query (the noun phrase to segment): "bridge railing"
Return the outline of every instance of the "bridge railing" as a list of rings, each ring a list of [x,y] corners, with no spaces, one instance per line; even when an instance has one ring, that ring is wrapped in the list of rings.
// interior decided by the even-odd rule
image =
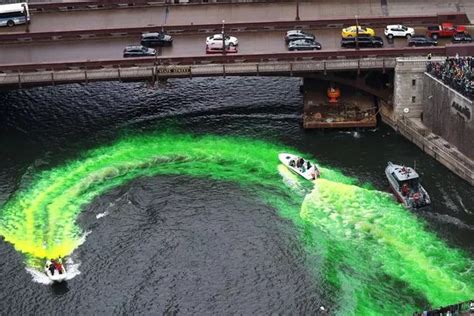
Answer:
[[[106,9],[133,7],[154,6],[172,6],[204,4],[212,5],[219,4],[256,3],[294,2],[294,0],[210,0],[212,1],[206,0],[85,0],[87,1],[55,2],[30,3],[30,10],[38,12],[51,11],[83,10]],[[436,21],[429,21],[417,20],[421,23],[431,23],[452,22],[458,24],[468,24],[470,22],[466,14],[456,12],[454,13],[439,14]],[[359,18],[359,23],[364,24],[371,23],[363,18]],[[386,23],[389,24],[397,24],[404,22],[399,20],[394,20],[393,23]]]
[[[323,65],[329,70],[332,64],[343,65],[352,69],[365,68],[394,68],[394,62],[389,62],[387,58],[391,58],[407,56],[426,56],[429,52],[433,55],[445,56],[447,51],[446,47],[434,47],[430,48],[420,47],[415,48],[400,48],[366,49],[357,50],[353,49],[320,51],[310,52],[289,52],[269,54],[250,54],[209,55],[174,57],[165,57],[133,58],[110,60],[84,61],[26,64],[12,64],[0,65],[0,72],[32,72],[46,70],[91,69],[118,67],[124,68],[128,67],[152,65],[188,65],[211,64],[251,63],[274,62],[303,62],[324,61]],[[471,47],[474,53],[474,43]],[[309,67],[303,64],[301,67]]]
[[[34,72],[31,67],[26,71],[8,71],[0,74],[0,86],[11,86],[21,88],[28,85],[53,85],[61,83],[82,82],[105,80],[146,80],[155,81],[160,78],[238,75],[242,76],[251,75],[279,75],[288,76],[319,72],[355,69],[369,69],[395,66],[395,58],[388,58],[378,59],[369,58],[357,60],[343,60],[267,61],[263,61],[256,63],[242,62],[214,64],[189,64],[185,65],[171,64],[165,65],[152,62],[137,64],[128,64],[125,68],[124,64],[110,64],[99,67],[89,64],[85,67],[66,65],[36,65]]]

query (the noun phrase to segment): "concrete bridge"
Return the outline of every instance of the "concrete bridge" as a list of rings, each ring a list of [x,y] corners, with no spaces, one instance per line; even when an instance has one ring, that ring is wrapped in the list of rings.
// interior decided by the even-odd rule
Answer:
[[[454,45],[442,40],[439,47],[421,48],[407,47],[404,40],[385,41],[384,49],[340,49],[339,44],[341,27],[355,24],[353,17],[321,17],[311,20],[282,18],[278,13],[273,21],[246,21],[245,12],[249,10],[249,4],[234,17],[241,20],[226,24],[226,31],[239,36],[239,50],[238,54],[206,55],[204,51],[204,36],[221,31],[222,23],[192,23],[200,19],[194,15],[190,24],[188,12],[196,12],[197,7],[180,7],[180,17],[176,17],[164,28],[176,38],[173,47],[161,49],[159,55],[149,58],[125,59],[120,55],[124,46],[138,41],[139,35],[143,32],[161,29],[156,20],[146,25],[138,25],[148,20],[147,14],[163,11],[167,3],[151,3],[140,0],[109,0],[107,6],[121,2],[121,7],[148,6],[155,7],[144,14],[144,19],[130,19],[128,10],[107,9],[106,3],[97,0],[95,4],[68,4],[65,10],[56,4],[51,4],[47,9],[41,9],[42,4],[35,7],[36,12],[41,12],[30,26],[18,27],[14,31],[4,28],[0,33],[0,89],[22,89],[27,87],[113,80],[126,81],[144,80],[154,82],[171,78],[186,78],[220,76],[289,76],[318,79],[335,82],[361,90],[378,97],[382,119],[470,183],[474,185],[474,166],[465,149],[474,144],[463,142],[458,142],[462,152],[454,146],[447,147],[442,137],[435,137],[428,132],[429,128],[421,122],[422,113],[427,111],[426,94],[434,80],[425,74],[428,53],[432,55],[434,60],[443,60],[446,56],[463,55],[474,55],[474,44]],[[416,32],[423,32],[426,25],[447,21],[463,24],[470,23],[465,13],[451,13],[413,16],[390,16],[385,11],[383,16],[359,16],[359,23],[373,27],[379,35],[385,25],[403,23],[415,26]],[[323,46],[323,50],[312,52],[288,52],[283,41],[284,31],[295,28],[313,31]],[[387,86],[383,88],[373,86],[366,79],[370,73],[386,73],[389,78]],[[457,136],[470,132],[472,128],[470,120]],[[81,23],[70,12],[78,12],[76,6],[81,6]],[[272,5],[273,9],[288,6],[286,1]],[[108,26],[100,25],[92,17],[100,17],[99,21],[108,20]],[[462,106],[472,108],[472,101],[464,100]],[[455,145],[457,140],[448,134],[446,138]],[[208,18],[216,7],[211,7],[204,16]],[[438,126],[435,118],[430,118],[432,126]],[[458,101],[462,99],[454,93],[452,97]],[[342,77],[337,73],[352,74]],[[46,23],[46,16],[53,24]]]

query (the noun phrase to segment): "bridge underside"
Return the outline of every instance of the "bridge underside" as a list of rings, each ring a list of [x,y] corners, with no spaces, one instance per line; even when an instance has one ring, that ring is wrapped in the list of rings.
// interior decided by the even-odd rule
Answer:
[[[391,103],[391,85],[395,60],[368,58],[369,59],[283,62],[241,63],[197,65],[142,65],[134,67],[111,67],[96,69],[38,69],[32,71],[16,73],[10,72],[0,73],[0,89],[20,89],[37,86],[50,86],[74,83],[91,83],[99,81],[120,81],[124,82],[145,81],[151,84],[173,78],[217,77],[236,76],[267,76],[300,77],[305,78],[305,99],[303,124],[305,128],[319,128],[374,127],[377,123],[377,98]],[[329,83],[340,86],[344,94],[339,102],[328,104],[325,90]],[[311,83],[320,90],[311,89]],[[355,99],[349,99],[349,95],[356,95]]]
[[[384,100],[387,104],[392,97],[393,77],[393,71],[381,72],[383,71],[349,72],[336,72],[323,74],[317,73],[305,77],[303,86],[304,94],[304,105],[303,126],[306,128],[336,128],[375,127],[377,124],[377,117],[379,100]],[[334,97],[334,93],[340,96]]]

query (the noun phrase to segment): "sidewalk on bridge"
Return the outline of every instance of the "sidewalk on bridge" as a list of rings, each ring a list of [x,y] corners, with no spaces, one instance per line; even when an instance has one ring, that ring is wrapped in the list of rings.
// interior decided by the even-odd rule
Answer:
[[[168,26],[179,25],[221,24],[223,20],[227,23],[250,22],[268,22],[291,21],[296,19],[296,2],[279,2],[270,4],[264,3],[215,4],[171,5],[167,15],[165,6],[138,7],[125,9],[72,11],[68,12],[55,12],[35,13],[28,32],[41,32],[95,29],[106,29],[151,26],[159,27],[163,24]],[[333,0],[325,0],[305,2],[301,0],[299,4],[299,16],[304,26],[304,20],[327,19],[333,17],[354,17],[355,25],[355,17],[392,15],[422,15],[465,10],[469,17],[474,19],[474,0],[458,0],[455,5],[437,0],[427,0],[420,4],[418,2],[402,0],[388,0],[387,5],[382,5],[380,0],[338,0],[336,5]],[[8,28],[3,28],[0,32],[13,32]],[[23,31],[21,26],[15,28],[14,32]]]

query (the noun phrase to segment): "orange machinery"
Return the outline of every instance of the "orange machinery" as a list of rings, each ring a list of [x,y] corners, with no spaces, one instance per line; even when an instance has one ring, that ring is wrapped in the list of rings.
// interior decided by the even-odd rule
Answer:
[[[329,103],[333,104],[338,102],[339,101],[338,99],[340,96],[340,92],[339,88],[329,87],[327,90],[327,95],[329,99]]]

